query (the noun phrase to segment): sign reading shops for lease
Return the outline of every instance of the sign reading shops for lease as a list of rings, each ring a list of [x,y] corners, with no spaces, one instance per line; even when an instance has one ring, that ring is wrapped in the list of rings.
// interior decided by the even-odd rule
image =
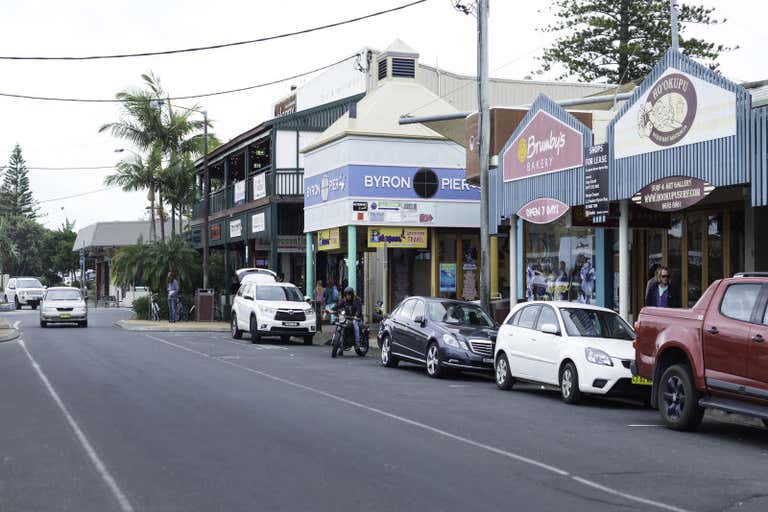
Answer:
[[[679,176],[665,178],[654,182],[645,187],[635,194],[632,199],[635,203],[649,209],[661,212],[673,212],[687,208],[699,202],[712,192],[715,187],[700,179]]]
[[[556,199],[550,198],[538,198],[526,204],[518,211],[517,215],[526,221],[536,224],[547,224],[556,220],[566,213],[569,208],[566,204]]]
[[[389,227],[368,227],[368,247],[411,248],[427,248],[427,228]]]
[[[583,163],[583,137],[582,133],[543,110],[539,110],[528,122],[515,138],[506,144],[501,154],[504,182],[523,179],[534,176],[580,167]]]
[[[261,172],[263,173],[258,174],[253,177],[253,199],[256,200],[262,198],[266,196],[266,178],[265,180],[266,172]]]
[[[251,220],[251,233],[257,233],[264,232],[266,229],[266,221],[264,212],[260,212],[252,215]]]
[[[671,67],[645,92],[639,97],[614,125],[614,157],[618,159],[690,144],[736,135],[736,95],[732,92]]]
[[[338,228],[331,229],[318,231],[318,238],[317,249],[320,251],[326,251],[335,250],[340,248],[340,232]]]
[[[242,180],[234,183],[234,204],[237,205],[244,204],[245,200],[245,195],[246,181]]]
[[[609,184],[608,161],[608,143],[590,146],[586,151],[584,160],[585,172],[584,186],[585,188],[585,204],[584,208],[586,216],[591,219],[594,224],[598,224],[606,222],[609,212],[608,189]]]

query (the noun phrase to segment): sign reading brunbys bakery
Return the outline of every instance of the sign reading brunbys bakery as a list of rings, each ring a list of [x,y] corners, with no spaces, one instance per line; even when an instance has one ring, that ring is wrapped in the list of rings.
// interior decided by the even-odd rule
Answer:
[[[662,212],[673,212],[687,208],[699,202],[712,192],[715,187],[702,180],[694,178],[675,176],[661,179],[650,184],[639,191],[631,198],[635,203],[649,209]]]
[[[501,156],[505,182],[528,178],[533,176],[566,170],[581,166],[583,162],[583,137],[582,133],[543,110],[539,110],[513,140],[506,145]]]
[[[676,69],[670,67],[640,96],[614,125],[614,157],[618,159],[719,138],[736,135],[736,96],[733,92]]]

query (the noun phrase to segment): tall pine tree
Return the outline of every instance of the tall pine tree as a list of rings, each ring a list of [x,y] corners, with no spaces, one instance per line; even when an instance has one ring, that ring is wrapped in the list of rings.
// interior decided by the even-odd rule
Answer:
[[[539,30],[557,35],[557,39],[543,52],[541,72],[553,69],[564,69],[560,79],[574,78],[587,81],[605,81],[616,84],[629,82],[645,77],[671,45],[670,5],[668,0],[554,0],[550,7],[556,18],[556,22]],[[690,23],[708,25],[724,22],[713,17],[714,8],[704,7],[687,1],[678,8],[679,32],[679,48],[684,54],[702,61],[712,69],[719,67],[716,60],[720,53],[732,49],[723,45],[692,37],[685,37],[686,26]]]
[[[28,173],[25,161],[22,155],[22,151],[20,146],[16,144],[11,154],[0,190],[0,201],[3,205],[3,213],[10,215],[23,216],[32,219],[36,217],[36,207],[30,187]]]

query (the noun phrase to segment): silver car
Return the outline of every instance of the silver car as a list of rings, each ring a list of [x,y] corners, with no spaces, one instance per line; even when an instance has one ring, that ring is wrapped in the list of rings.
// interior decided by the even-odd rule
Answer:
[[[42,299],[40,310],[40,325],[43,329],[52,323],[75,323],[79,327],[87,327],[88,321],[88,314],[86,302],[83,297],[79,289],[71,287],[53,287],[47,289]]]

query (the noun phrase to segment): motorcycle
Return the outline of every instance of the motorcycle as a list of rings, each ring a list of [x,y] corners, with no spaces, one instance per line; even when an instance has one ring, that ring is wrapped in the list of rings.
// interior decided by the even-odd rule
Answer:
[[[338,316],[335,323],[336,327],[332,340],[332,351],[331,356],[334,358],[353,348],[359,357],[363,357],[367,354],[369,347],[369,327],[360,321],[360,344],[355,343],[354,328],[353,322],[356,318],[348,315],[343,310]]]

